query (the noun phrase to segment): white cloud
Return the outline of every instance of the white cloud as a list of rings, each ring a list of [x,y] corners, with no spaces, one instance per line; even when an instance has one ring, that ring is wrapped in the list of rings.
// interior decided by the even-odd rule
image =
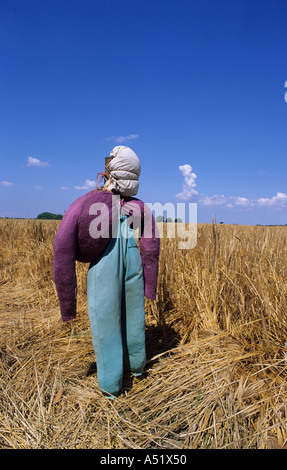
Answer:
[[[228,199],[223,195],[216,195],[208,196],[204,195],[199,199],[199,203],[200,203],[203,205],[223,205],[228,203]]]
[[[140,136],[136,134],[130,134],[126,136],[112,136],[106,139],[108,140],[112,140],[116,142],[117,143],[122,144],[127,141],[132,141],[138,138]]]
[[[44,161],[45,162],[38,160],[40,159],[30,156],[29,156],[27,160],[28,161],[27,166],[29,167],[34,166],[43,167],[47,167],[49,166],[48,162]]]
[[[37,190],[41,190],[43,188],[41,186],[35,185],[34,184],[34,188]]]
[[[235,200],[235,204],[241,206],[247,206],[251,204],[252,205],[253,205],[252,201],[251,201],[248,199],[244,197],[236,197]]]
[[[62,186],[61,189],[62,190],[67,191],[65,190],[69,190],[69,188],[65,186]]]
[[[8,181],[1,181],[1,185],[8,187],[9,186],[13,185],[13,183]]]
[[[75,189],[80,190],[90,190],[94,188],[95,188],[96,184],[96,181],[91,180],[87,179],[86,180],[83,186],[75,186]]]
[[[195,181],[197,177],[197,176],[192,170],[192,166],[188,164],[184,164],[186,165],[181,165],[180,164],[179,169],[182,174],[184,178],[183,186],[182,188],[182,192],[177,194],[176,195],[177,198],[183,200],[187,200],[192,198],[193,196],[198,195],[198,191],[195,189],[196,185]]]
[[[277,192],[276,196],[274,196],[271,198],[260,198],[257,200],[257,204],[260,206],[271,207],[283,208],[283,207],[287,206],[287,195],[284,193]]]
[[[214,195],[210,196],[202,195],[198,202],[203,205],[226,205],[226,207],[231,208],[250,209],[256,207],[268,207],[277,209],[281,209],[287,206],[287,194],[277,192],[276,196],[269,198],[248,199],[247,197],[233,196],[227,197],[223,195]]]
[[[199,194],[196,188],[196,181],[197,175],[192,170],[191,164],[179,165],[179,169],[184,178],[182,192],[177,194],[176,197],[183,200],[190,200],[192,197],[197,196],[197,202],[202,205],[207,206],[224,206],[228,208],[236,208],[241,210],[245,209],[249,210],[258,207],[273,208],[278,210],[287,208],[287,194],[278,191],[275,196],[268,198],[263,197],[255,199],[251,199],[240,196],[226,196],[222,194],[217,194],[209,196],[204,194]]]
[[[237,197],[230,197],[231,201],[234,202],[235,206],[246,207],[254,206],[254,202],[253,201],[248,199],[248,198],[236,196]]]
[[[230,197],[230,199],[235,206],[248,207],[248,208],[253,207],[270,207],[279,208],[279,209],[284,207],[287,206],[287,195],[283,193],[277,192],[276,196],[274,196],[270,198],[263,198],[263,197],[256,199],[248,199],[244,197]]]

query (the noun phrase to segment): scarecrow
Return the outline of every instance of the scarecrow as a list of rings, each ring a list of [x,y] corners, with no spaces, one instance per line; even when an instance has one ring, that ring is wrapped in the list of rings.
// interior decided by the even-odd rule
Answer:
[[[97,367],[97,378],[99,386],[103,393],[111,397],[117,396],[121,390],[124,369],[130,370],[134,375],[142,375],[146,362],[145,339],[145,296],[155,301],[156,297],[160,243],[155,221],[151,211],[140,199],[134,197],[138,191],[141,168],[140,162],[134,151],[128,147],[116,146],[105,161],[105,173],[99,173],[96,189],[87,193],[73,202],[62,219],[54,241],[54,279],[59,299],[62,321],[66,322],[75,318],[77,295],[76,261],[90,263],[87,278],[87,298],[88,312]],[[103,178],[105,184],[98,189],[98,185]],[[139,240],[139,248],[136,240],[135,231]]]

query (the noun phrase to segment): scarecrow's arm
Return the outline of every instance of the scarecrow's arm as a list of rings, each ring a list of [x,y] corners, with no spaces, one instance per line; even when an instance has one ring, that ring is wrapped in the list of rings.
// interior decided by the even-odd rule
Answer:
[[[139,246],[143,265],[144,278],[145,284],[145,296],[153,300],[156,300],[157,289],[158,273],[159,265],[160,243],[159,233],[157,227],[154,217],[152,213],[149,208],[145,204],[144,212],[145,216],[144,218],[145,224],[143,228],[143,232],[139,242]]]
[[[80,198],[72,204],[65,214],[58,229],[54,242],[54,260],[53,269],[54,279],[59,300],[62,319],[65,322],[73,319],[76,315],[77,283],[76,274],[76,255],[77,233],[77,224],[80,212],[81,204]]]

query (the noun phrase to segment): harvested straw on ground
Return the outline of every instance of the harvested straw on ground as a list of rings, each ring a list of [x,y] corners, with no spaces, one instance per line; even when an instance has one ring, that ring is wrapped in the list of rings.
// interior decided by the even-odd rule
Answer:
[[[139,381],[125,376],[123,392],[117,400],[109,400],[102,395],[97,385],[94,357],[86,304],[86,265],[77,265],[78,285],[78,316],[71,324],[62,324],[52,275],[53,241],[58,222],[0,220],[0,246],[0,330],[0,448],[117,448],[121,449],[154,448],[190,449],[197,448],[283,448],[287,442],[286,415],[287,391],[287,365],[285,360],[287,285],[286,227],[253,227],[202,225],[198,226],[198,242],[193,250],[179,250],[176,239],[162,239],[160,270],[157,302],[146,301],[147,350],[148,360],[145,374]]]

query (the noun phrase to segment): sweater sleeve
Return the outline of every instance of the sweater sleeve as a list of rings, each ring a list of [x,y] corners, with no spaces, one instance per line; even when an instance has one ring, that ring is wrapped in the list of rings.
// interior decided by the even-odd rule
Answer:
[[[77,224],[80,213],[81,203],[80,198],[72,204],[66,212],[61,222],[55,237],[54,244],[54,257],[53,268],[54,280],[59,300],[62,320],[64,322],[71,320],[76,317],[77,284],[76,271],[76,256],[77,234]]]
[[[159,264],[160,244],[159,234],[154,217],[150,209],[144,203],[144,223],[142,235],[139,242],[140,253],[142,258],[145,286],[145,296],[153,300],[156,300]]]

